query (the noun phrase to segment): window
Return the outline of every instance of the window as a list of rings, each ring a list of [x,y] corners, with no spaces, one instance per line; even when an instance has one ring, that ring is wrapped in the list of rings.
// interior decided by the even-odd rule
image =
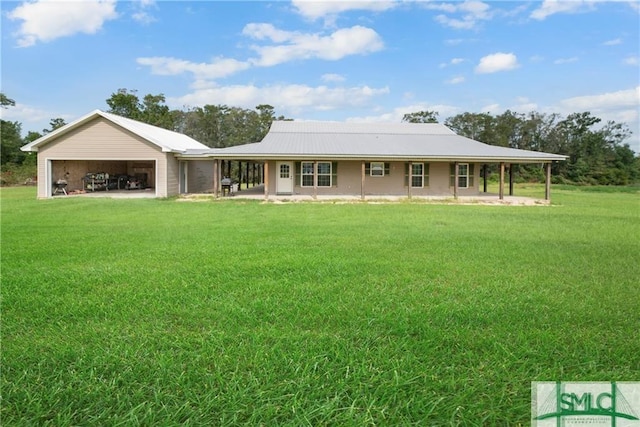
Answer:
[[[302,187],[312,187],[314,184],[314,166],[313,162],[302,162],[302,181],[301,183]]]
[[[421,163],[411,163],[411,187],[416,188],[421,188],[424,186],[423,183],[424,165]]]
[[[462,164],[458,164],[458,187],[461,188],[467,188],[468,186],[468,179],[469,165],[464,163],[460,163]]]
[[[286,164],[281,164],[280,167],[280,178],[281,178],[285,179],[290,178],[290,165]]]
[[[331,187],[331,179],[332,175],[331,172],[331,168],[332,164],[329,162],[317,162],[317,187]]]
[[[374,177],[382,177],[390,174],[390,163],[382,162],[365,162],[365,174]]]
[[[474,164],[464,163],[458,163],[458,188],[474,188]],[[450,163],[450,186],[453,187],[455,180],[455,163]]]
[[[329,162],[317,162],[315,172],[315,174],[317,181],[315,181],[318,187],[330,187],[337,184],[337,164]],[[314,187],[314,162],[301,162],[301,187]],[[296,180],[297,178],[297,171],[296,173]]]
[[[413,166],[411,170],[411,186],[416,188],[427,187],[429,186],[429,163],[412,163]],[[406,188],[409,184],[409,177],[410,167],[411,163],[405,163],[405,174],[404,185]]]
[[[384,163],[382,162],[371,162],[370,165],[370,176],[384,176]]]

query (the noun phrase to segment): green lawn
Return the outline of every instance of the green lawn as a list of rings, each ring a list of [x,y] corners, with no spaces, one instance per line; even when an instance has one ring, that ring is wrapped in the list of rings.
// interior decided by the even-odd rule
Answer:
[[[640,193],[636,191],[585,191],[553,187],[552,206],[488,206],[417,203],[366,204],[295,203],[273,204],[236,200],[192,202],[82,198],[35,199],[35,188],[1,189],[2,256],[2,405],[0,414],[3,425],[99,426],[132,425],[325,425],[348,426],[379,425],[530,425],[530,381],[571,380],[640,380],[640,286]],[[544,194],[541,186],[522,186],[515,194]]]

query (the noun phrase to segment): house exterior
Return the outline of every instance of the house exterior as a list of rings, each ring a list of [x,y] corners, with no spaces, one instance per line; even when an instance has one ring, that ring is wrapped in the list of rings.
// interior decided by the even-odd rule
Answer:
[[[489,145],[458,135],[442,124],[311,122],[275,121],[263,141],[220,149],[210,148],[185,135],[97,110],[22,147],[23,151],[36,151],[38,158],[38,198],[52,197],[57,191],[58,183],[63,182],[69,192],[104,191],[145,188],[158,198],[188,193],[212,193],[219,196],[232,162],[253,166],[255,181],[257,165],[265,196],[355,196],[364,199],[371,196],[450,197],[479,195],[482,170],[486,164],[500,164],[500,200],[504,197],[504,173],[511,164],[536,163],[546,166],[547,187],[546,198],[550,195],[550,166],[553,161],[565,160],[566,156]]]
[[[226,148],[207,153],[187,150],[179,158],[192,159],[209,156],[219,161],[242,161],[261,162],[264,166],[265,197],[272,195],[307,195],[312,196],[349,195],[364,198],[368,196],[474,196],[480,193],[479,185],[483,165],[500,164],[500,199],[504,196],[504,169],[512,164],[537,163],[547,165],[547,199],[549,195],[550,162],[565,160],[566,156],[489,145],[458,135],[442,124],[310,122],[276,121],[262,142]],[[221,168],[218,164],[215,175],[219,175]]]
[[[202,192],[213,189],[213,169],[211,160],[190,162],[188,176],[185,164],[181,164],[176,155],[189,150],[201,150],[209,148],[185,135],[101,111],[96,110],[22,147],[23,151],[37,152],[38,198],[52,197],[55,185],[59,181],[66,181],[65,191],[106,191],[125,188],[152,190],[157,198],[176,195],[187,188]],[[137,184],[132,186],[134,179]]]

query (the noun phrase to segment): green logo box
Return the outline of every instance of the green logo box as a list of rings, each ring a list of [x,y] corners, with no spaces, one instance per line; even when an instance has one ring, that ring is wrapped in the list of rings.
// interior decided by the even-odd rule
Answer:
[[[532,427],[567,427],[571,426],[598,427],[640,427],[640,382],[623,381],[615,382],[532,382]]]

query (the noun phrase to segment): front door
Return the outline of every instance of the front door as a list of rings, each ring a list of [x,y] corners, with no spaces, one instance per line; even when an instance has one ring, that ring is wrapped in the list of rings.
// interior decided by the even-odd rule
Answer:
[[[277,168],[276,172],[277,176],[276,183],[276,194],[293,194],[293,164],[290,162],[277,162]]]

